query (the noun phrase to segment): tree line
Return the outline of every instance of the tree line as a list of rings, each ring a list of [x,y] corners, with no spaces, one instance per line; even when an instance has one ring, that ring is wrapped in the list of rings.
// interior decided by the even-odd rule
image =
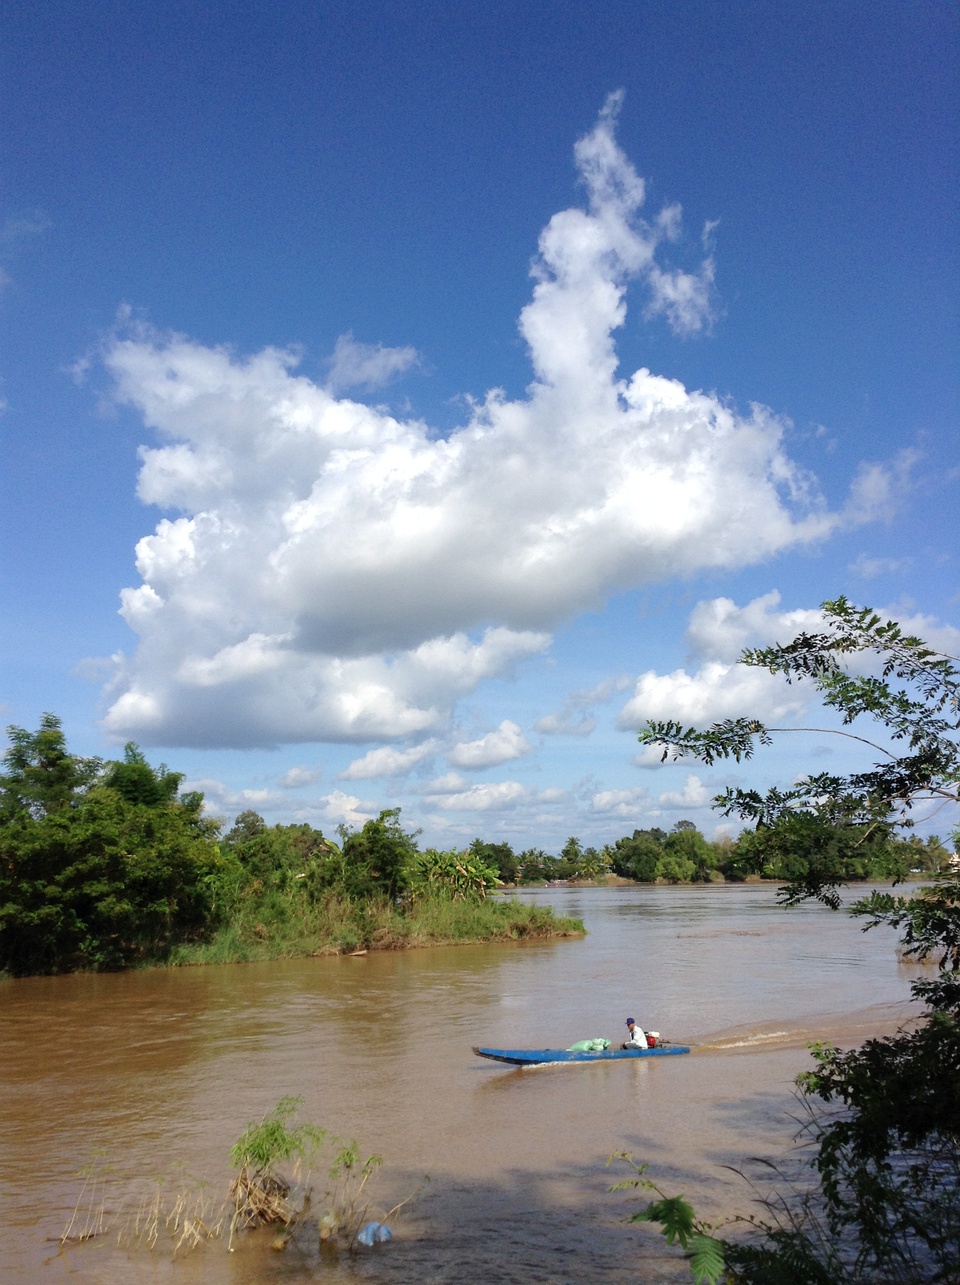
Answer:
[[[571,836],[556,857],[538,848],[515,852],[509,843],[476,839],[464,850],[421,849],[417,835],[402,828],[398,810],[386,810],[352,833],[340,828],[336,840],[306,823],[268,825],[254,810],[241,813],[230,828],[205,814],[202,793],[182,790],[183,774],[151,766],[135,743],[127,744],[122,760],[107,762],[70,753],[58,718],[46,713],[36,733],[12,726],[0,776],[0,969],[13,975],[116,968],[168,958],[175,947],[204,942],[231,923],[261,942],[279,939],[298,923],[301,940],[332,934],[344,947],[363,944],[375,931],[371,909],[376,903],[391,910],[391,932],[406,931],[394,912],[443,901],[483,902],[495,888],[565,880],[601,880],[610,874],[637,881],[674,883],[802,878],[811,861],[808,837],[801,827],[748,829],[736,840],[708,841],[689,820],[678,821],[669,832],[657,828],[637,830],[597,849]],[[901,878],[911,873],[936,874],[950,858],[940,841],[877,834],[868,839],[848,828],[833,835],[835,867],[844,879]],[[321,926],[320,910],[331,911],[335,902],[343,912],[336,926],[329,913]]]
[[[585,846],[574,836],[568,838],[559,855],[553,856],[538,848],[515,853],[509,842],[493,843],[476,838],[468,851],[494,869],[502,883],[525,885],[567,880],[593,881],[611,874],[641,883],[669,883],[742,882],[753,877],[787,883],[803,875],[811,861],[807,836],[797,830],[787,833],[766,828],[744,830],[736,839],[725,837],[709,842],[690,820],[678,820],[669,832],[661,828],[638,829],[600,848]],[[845,881],[894,880],[934,875],[947,868],[952,855],[939,837],[900,836],[890,833],[866,836],[849,831],[838,839],[837,867]]]
[[[340,831],[337,841],[305,823],[269,826],[255,811],[241,813],[225,833],[222,821],[204,815],[202,793],[182,790],[183,774],[151,766],[135,743],[128,743],[122,760],[106,762],[69,753],[59,718],[45,713],[36,733],[12,726],[0,776],[0,970],[14,976],[117,968],[174,958],[194,962],[183,950],[233,933],[221,958],[251,958],[254,947],[272,943],[275,953],[304,953],[426,940],[473,939],[582,930],[582,925],[566,924],[545,908],[487,903],[487,894],[502,883],[497,868],[479,852],[420,849],[418,835],[402,828],[398,810],[386,810],[354,832]],[[425,909],[452,907],[460,911],[430,918]]]

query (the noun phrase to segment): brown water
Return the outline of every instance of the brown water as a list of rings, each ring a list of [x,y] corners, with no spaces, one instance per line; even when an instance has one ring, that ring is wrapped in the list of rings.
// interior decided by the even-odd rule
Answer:
[[[0,1279],[99,1282],[387,1281],[544,1281],[685,1279],[653,1229],[624,1225],[631,1198],[608,1195],[607,1156],[623,1148],[646,1162],[666,1190],[685,1192],[706,1215],[749,1208],[750,1191],[723,1166],[759,1154],[789,1161],[796,1112],[791,1079],[809,1064],[805,1041],[822,1036],[849,1043],[892,1029],[908,1014],[908,975],[897,964],[894,935],[882,928],[865,935],[846,916],[812,906],[780,911],[770,887],[561,889],[537,893],[537,899],[585,919],[588,938],[525,945],[462,947],[275,963],[0,982]],[[160,1251],[121,1251],[107,1234],[58,1254],[57,1242],[82,1194],[80,1170],[93,1162],[104,1175],[96,1207],[132,1209],[153,1177],[183,1171],[176,1182],[226,1192],[229,1145],[285,1093],[304,1097],[301,1118],[316,1121],[384,1156],[374,1196],[382,1208],[417,1192],[393,1224],[395,1241],[353,1260],[327,1261],[310,1244],[277,1253],[253,1236],[231,1254],[220,1240],[174,1262]],[[558,1047],[595,1034],[618,1040],[627,1015],[697,1049],[690,1057],[513,1071],[473,1057],[469,1046]]]

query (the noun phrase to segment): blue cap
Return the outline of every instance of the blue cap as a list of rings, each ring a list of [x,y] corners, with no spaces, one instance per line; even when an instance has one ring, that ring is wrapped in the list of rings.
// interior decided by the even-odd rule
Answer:
[[[635,1025],[635,1020],[632,1018],[628,1018],[626,1022],[626,1025]]]

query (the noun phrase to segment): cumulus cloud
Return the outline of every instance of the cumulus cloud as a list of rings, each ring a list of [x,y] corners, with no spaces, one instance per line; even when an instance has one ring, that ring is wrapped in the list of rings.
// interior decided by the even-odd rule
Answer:
[[[327,380],[327,387],[330,392],[335,393],[354,388],[371,389],[383,387],[394,378],[419,364],[420,359],[417,350],[411,346],[391,347],[361,343],[354,339],[351,331],[337,338]]]
[[[636,788],[600,791],[593,794],[590,801],[590,809],[593,813],[617,817],[637,817],[644,809],[644,802],[647,796],[646,790],[641,787]]]
[[[921,638],[935,649],[952,658],[960,657],[960,627],[943,623],[934,617],[921,613],[914,612],[909,608],[900,608],[894,607],[877,613],[896,619],[906,632]]]
[[[532,298],[519,318],[535,376],[524,397],[513,401],[496,389],[472,406],[468,422],[449,435],[335,394],[346,380],[372,382],[413,362],[412,349],[370,349],[345,336],[326,389],[296,372],[296,354],[271,347],[248,357],[125,321],[102,354],[118,402],[134,408],[159,441],[142,449],[138,494],[168,514],[136,547],[140,585],[123,590],[121,612],[139,640],[134,654],[118,659],[107,693],[106,730],[118,739],[165,745],[244,746],[303,741],[393,741],[442,730],[459,699],[548,647],[554,626],[626,589],[707,568],[737,568],[828,535],[843,519],[825,510],[814,483],[784,452],[784,423],[761,406],[739,415],[725,401],[642,369],[620,377],[613,333],[625,323],[627,285],[638,281],[648,310],[684,334],[710,325],[711,259],[689,274],[665,261],[681,226],[678,207],[644,219],[645,184],[615,142],[616,97],[575,150],[587,206],[556,213],[540,236]],[[878,502],[882,486],[863,478],[854,507],[860,517]]]
[[[233,790],[219,780],[211,778],[185,780],[180,787],[182,791],[195,791],[203,794],[205,811],[209,814],[227,816],[249,810],[260,811],[285,805],[286,801],[282,794],[268,788]]]
[[[457,744],[447,754],[448,762],[456,768],[475,769],[495,766],[520,757],[530,752],[531,748],[519,726],[510,720],[504,720],[496,731],[489,733],[477,740]]]
[[[318,766],[314,768],[309,768],[302,766],[297,766],[290,769],[279,778],[278,783],[279,788],[290,790],[303,788],[319,781],[322,775],[322,768]]]
[[[860,465],[851,485],[849,498],[844,509],[845,525],[853,525],[876,521],[890,521],[901,502],[903,495],[913,488],[912,472],[920,457],[920,453],[913,449],[904,449],[898,453],[892,462],[865,462]]]
[[[357,779],[368,779],[386,776],[402,776],[408,773],[425,758],[433,754],[436,749],[436,741],[431,740],[402,751],[388,746],[371,750],[362,757],[351,762],[345,770],[339,774],[340,779],[352,780]]]
[[[637,729],[650,720],[669,720],[700,727],[729,718],[754,717],[769,725],[793,721],[819,700],[813,683],[788,684],[783,677],[736,662],[743,649],[785,643],[801,632],[818,632],[824,628],[824,617],[819,608],[780,611],[780,594],[773,590],[742,607],[725,597],[699,602],[692,612],[686,634],[692,660],[691,669],[682,668],[665,675],[652,670],[639,675],[633,695],[620,712],[618,723],[623,729]],[[960,652],[960,629],[897,607],[877,610],[882,617],[896,619],[905,631],[917,635],[948,656]],[[852,673],[872,673],[875,664],[870,653],[849,655],[845,665]],[[658,766],[663,751],[650,745],[631,760],[638,767]]]
[[[596,718],[591,714],[564,710],[558,713],[547,715],[538,720],[535,725],[535,730],[545,735],[561,735],[586,736],[592,734],[597,725]]]
[[[424,790],[424,796],[430,796],[440,794],[449,794],[460,793],[468,788],[469,783],[463,776],[455,772],[449,772],[429,781]]]
[[[644,769],[657,769],[664,765],[663,749],[655,745],[647,745],[631,758],[631,762],[634,766]]]
[[[358,797],[349,795],[338,789],[322,799],[323,815],[327,821],[352,827],[361,826],[376,815],[376,809],[368,810]]]
[[[535,793],[529,788],[515,781],[477,784],[464,791],[445,795],[440,795],[434,800],[436,805],[447,810],[457,811],[482,812],[496,810],[509,810],[515,807],[519,802],[531,799]]]
[[[728,597],[699,602],[691,615],[686,637],[697,668],[692,673],[682,668],[665,675],[648,670],[637,679],[634,694],[621,711],[618,722],[625,729],[637,729],[649,720],[672,720],[700,727],[724,719],[750,716],[773,723],[799,714],[816,694],[810,686],[792,685],[764,670],[735,663],[744,648],[789,640],[801,630],[816,630],[824,620],[819,610],[779,611],[780,595],[775,591],[755,599],[741,609]],[[660,752],[651,747],[633,760],[639,766],[652,766]]]
[[[661,793],[658,797],[658,805],[665,810],[692,810],[710,806],[715,792],[708,789],[697,775],[689,774],[686,778],[682,792],[670,791]]]

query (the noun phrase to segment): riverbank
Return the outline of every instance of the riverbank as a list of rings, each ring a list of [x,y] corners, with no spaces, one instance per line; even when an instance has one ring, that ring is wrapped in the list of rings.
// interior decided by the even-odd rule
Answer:
[[[332,895],[318,903],[258,902],[232,917],[207,941],[177,945],[164,959],[151,962],[171,966],[264,961],[374,951],[401,950],[443,945],[497,943],[584,935],[585,929],[581,919],[557,914],[553,909],[508,898],[470,899],[430,898],[402,907],[381,898],[358,901]]]
[[[746,885],[779,888],[787,882],[785,876],[764,876],[753,874],[735,878],[727,878],[715,871],[711,878],[704,880],[677,880],[660,878],[642,881],[610,873],[593,878],[572,877],[564,879],[541,880],[505,885],[505,891],[511,895],[519,891],[528,890],[567,888],[583,889],[594,888],[666,888],[691,889],[723,886],[733,888]],[[891,886],[891,878],[882,876],[846,880],[846,885],[851,889]],[[932,883],[937,877],[936,873],[911,871],[903,875],[896,887],[907,885]]]

